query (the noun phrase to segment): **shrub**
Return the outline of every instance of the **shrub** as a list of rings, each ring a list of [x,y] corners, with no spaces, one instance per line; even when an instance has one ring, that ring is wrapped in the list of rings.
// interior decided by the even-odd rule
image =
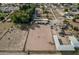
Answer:
[[[73,19],[73,22],[76,22],[76,19]]]
[[[75,32],[76,31],[79,31],[79,28],[78,27],[74,27]]]
[[[68,12],[70,10],[66,8],[65,10],[64,8],[64,12]]]

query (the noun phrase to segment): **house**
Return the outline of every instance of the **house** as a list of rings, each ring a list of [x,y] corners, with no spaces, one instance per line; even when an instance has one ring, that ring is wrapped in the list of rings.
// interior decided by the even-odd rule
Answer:
[[[65,13],[64,16],[66,19],[73,19],[74,17],[75,16],[71,13]]]

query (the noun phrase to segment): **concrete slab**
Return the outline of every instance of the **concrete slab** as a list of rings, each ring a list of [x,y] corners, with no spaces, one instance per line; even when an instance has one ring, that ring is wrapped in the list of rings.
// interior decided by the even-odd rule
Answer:
[[[6,34],[0,41],[0,51],[23,51],[24,46],[27,34],[28,34],[28,32],[15,29],[13,30],[9,30]]]
[[[46,52],[45,51],[49,52],[48,51],[54,52],[52,51],[56,51],[56,48],[54,43],[52,39],[51,31],[50,27],[46,25],[47,26],[43,25],[39,25],[41,26],[38,28],[37,27],[33,30],[34,29],[30,29],[29,35],[27,40],[26,49],[24,50],[28,51],[26,50],[31,51],[36,51],[34,52],[39,51],[41,52],[42,51]]]

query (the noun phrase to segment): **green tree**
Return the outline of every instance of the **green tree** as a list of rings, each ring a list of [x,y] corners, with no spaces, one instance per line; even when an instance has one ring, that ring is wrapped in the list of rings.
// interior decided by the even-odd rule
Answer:
[[[73,19],[73,22],[76,22],[76,19]]]
[[[66,8],[66,9],[63,10],[66,12],[68,12],[70,10]]]
[[[75,32],[76,31],[79,31],[79,28],[78,27],[74,27]]]
[[[11,17],[12,21],[15,23],[29,23],[31,21],[32,17],[33,14],[35,9],[35,5],[33,4],[27,4],[29,5],[24,5],[20,7],[20,10],[13,13]]]

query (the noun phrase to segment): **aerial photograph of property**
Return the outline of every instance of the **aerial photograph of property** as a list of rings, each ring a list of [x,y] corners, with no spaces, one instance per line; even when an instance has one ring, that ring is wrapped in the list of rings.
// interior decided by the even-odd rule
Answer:
[[[79,55],[79,3],[0,3],[0,55]]]

